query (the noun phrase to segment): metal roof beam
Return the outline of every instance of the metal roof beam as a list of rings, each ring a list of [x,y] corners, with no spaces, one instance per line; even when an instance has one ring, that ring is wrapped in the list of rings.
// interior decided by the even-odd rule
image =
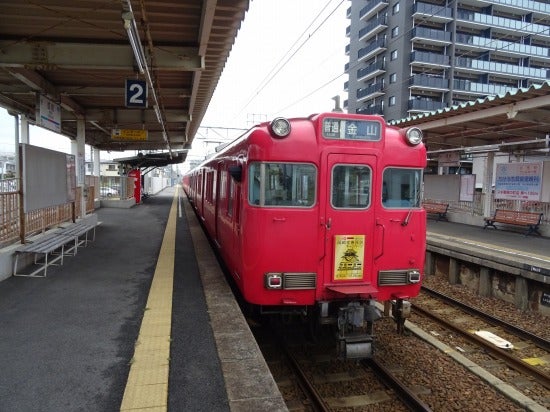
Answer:
[[[123,124],[133,124],[152,123],[156,125],[158,124],[157,118],[155,112],[151,109],[144,110],[128,109],[90,109],[85,111],[86,120],[89,121],[99,122],[102,124],[118,124],[119,126]],[[164,113],[166,123],[182,123],[190,121],[190,116],[182,111],[180,110],[165,110]]]
[[[0,40],[0,49],[3,53],[0,62],[0,67],[24,67],[43,70],[53,70],[57,68],[72,69],[82,69],[86,70],[95,69],[133,70],[134,64],[134,57],[131,47],[125,44],[81,43],[37,42],[15,43],[11,41]],[[155,45],[154,51],[155,57],[155,65],[152,69],[156,71],[192,71],[203,70],[205,66],[204,58],[198,55],[198,48]]]

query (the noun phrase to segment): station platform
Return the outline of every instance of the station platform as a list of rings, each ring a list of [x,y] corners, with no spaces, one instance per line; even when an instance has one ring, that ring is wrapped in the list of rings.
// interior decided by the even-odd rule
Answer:
[[[95,240],[72,257],[65,258],[63,266],[50,267],[46,278],[11,277],[0,283],[0,411],[209,411],[286,411],[285,404],[245,320],[238,307],[188,202],[176,188],[169,188],[131,209],[103,208],[96,211],[101,225],[97,227]]]
[[[47,278],[11,277],[0,283],[0,411],[272,411],[288,410],[225,280],[207,241],[187,201],[177,188],[169,188],[131,209],[102,208],[96,211],[100,222],[94,242],[78,251],[76,256],[67,258],[62,266],[49,269]],[[441,221],[437,222],[428,220],[428,244],[445,244],[510,254],[517,260],[524,255],[550,269],[550,239],[541,237]]]

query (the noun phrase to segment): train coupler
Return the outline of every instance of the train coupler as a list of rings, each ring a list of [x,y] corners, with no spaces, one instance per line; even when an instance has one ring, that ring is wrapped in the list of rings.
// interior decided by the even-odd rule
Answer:
[[[373,341],[372,337],[364,334],[360,334],[354,335],[353,334],[343,337],[339,337],[337,350],[339,359],[357,359],[372,358],[373,354]]]
[[[405,320],[410,317],[411,313],[411,302],[406,300],[401,299],[391,300],[392,310],[392,315],[397,325],[397,334],[403,334],[404,328]]]

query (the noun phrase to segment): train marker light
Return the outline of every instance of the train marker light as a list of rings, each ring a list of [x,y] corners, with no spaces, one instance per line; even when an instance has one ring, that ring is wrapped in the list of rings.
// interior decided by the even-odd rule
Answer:
[[[290,134],[291,128],[290,122],[287,119],[278,117],[280,118],[275,118],[270,124],[270,128],[275,137],[279,138],[283,138],[288,136]]]
[[[282,274],[278,273],[269,273],[265,274],[265,287],[268,289],[281,289],[283,284]]]
[[[422,131],[419,128],[415,127],[411,127],[413,128],[409,128],[406,132],[406,137],[409,144],[413,145],[417,145],[422,142],[423,135]]]
[[[420,282],[421,278],[421,276],[420,271],[416,270],[410,270],[408,273],[408,277],[409,283],[414,284]]]

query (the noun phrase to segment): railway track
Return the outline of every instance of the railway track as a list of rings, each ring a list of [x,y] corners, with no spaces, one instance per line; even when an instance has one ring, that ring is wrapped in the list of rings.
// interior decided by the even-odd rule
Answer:
[[[415,393],[413,389],[408,387],[394,374],[375,359],[360,361],[343,361],[336,359],[333,346],[317,345],[313,346],[303,343],[285,343],[278,337],[269,337],[262,331],[258,342],[291,411],[318,411],[322,412],[354,409],[361,410],[369,410],[374,407],[378,410],[405,411],[432,411]]]
[[[451,332],[448,339],[454,347],[461,351],[465,356],[479,359],[487,353],[524,377],[520,378],[515,374],[512,380],[506,372],[496,371],[499,377],[503,377],[512,385],[522,382],[518,389],[522,390],[529,386],[529,393],[541,393],[540,399],[548,401],[543,394],[550,389],[550,375],[544,361],[540,362],[535,361],[550,358],[550,344],[547,340],[492,316],[486,314],[477,309],[467,306],[456,300],[428,288],[423,288],[423,293],[419,297],[420,304],[414,304],[412,308],[414,312],[423,316],[440,325],[446,330]],[[502,349],[473,333],[477,330],[488,331],[512,343],[514,348]],[[453,335],[459,335],[466,343],[461,345]],[[486,360],[482,362],[494,369],[499,367]],[[429,303],[423,295],[436,300]],[[426,324],[420,324],[424,328],[430,328]],[[445,331],[438,334],[445,335]],[[536,389],[537,385],[543,389]],[[417,318],[414,323],[419,323]]]

